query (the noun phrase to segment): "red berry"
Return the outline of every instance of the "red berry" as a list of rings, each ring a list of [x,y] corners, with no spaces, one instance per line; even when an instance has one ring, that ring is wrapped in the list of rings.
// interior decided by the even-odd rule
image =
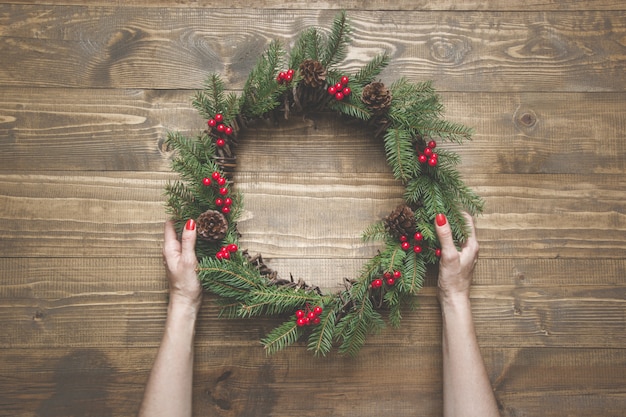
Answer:
[[[207,186],[211,185],[211,179],[207,177],[203,178],[202,181],[203,185]]]
[[[410,243],[407,241],[401,243],[401,248],[406,251],[407,250],[411,247]]]
[[[212,177],[214,180],[218,180],[221,176],[219,172],[218,173],[217,171],[212,173]]]
[[[420,156],[419,154],[418,161],[423,164],[427,162],[428,160],[428,159],[425,155],[421,154]]]
[[[219,147],[224,147],[226,143],[226,141],[222,138],[218,138],[216,141],[216,145]]]
[[[227,260],[230,259],[230,253],[226,251],[220,251],[221,254],[222,252],[222,258]]]
[[[437,153],[433,153],[431,156],[431,158],[435,158],[436,159],[438,158],[438,154]]]
[[[224,204],[224,200],[220,198],[216,198],[215,201],[216,206],[218,206],[218,207],[223,205]]]
[[[423,249],[421,246],[417,245],[413,248],[414,253],[421,253]]]
[[[221,124],[218,124],[216,128],[218,132],[224,132],[226,127],[224,124],[220,123]]]
[[[344,96],[342,92],[338,92],[335,94],[335,98],[338,102],[339,101],[343,100]]]
[[[436,166],[438,161],[437,158],[430,158],[428,161],[428,165],[432,167],[434,167]]]
[[[310,311],[307,315],[307,317],[311,320],[315,319],[316,316],[314,312],[312,311]]]
[[[351,89],[349,87],[345,87],[342,91],[344,95],[345,96],[349,96],[351,93]]]
[[[384,273],[383,276],[386,279],[392,278],[394,276],[390,273],[392,272],[388,272],[388,271]]]
[[[238,246],[235,244],[229,244],[226,248],[227,251],[232,253],[237,251],[238,250]]]
[[[303,319],[305,323],[305,325],[310,325],[311,323],[311,322],[310,318],[306,317],[303,318]]]
[[[341,84],[346,85],[348,84],[349,80],[350,79],[346,76],[342,76],[341,79]]]
[[[285,80],[287,83],[291,82],[293,78],[293,74],[286,74],[285,79]]]
[[[222,210],[221,210],[223,214],[229,214],[231,210],[231,208],[227,206],[222,207]]]
[[[215,118],[216,122],[221,123],[223,120],[223,115],[219,113],[217,115],[216,113],[214,120]]]
[[[276,78],[277,83],[281,84],[283,80],[282,79],[280,76],[280,73]]]
[[[436,141],[432,140],[428,142],[427,146],[432,149],[434,149],[435,148],[437,144],[436,145]]]
[[[329,86],[327,90],[330,95],[334,95],[336,94],[336,90],[334,86]]]
[[[297,310],[295,314],[296,318],[303,318],[305,315],[306,314],[304,310]]]
[[[433,152],[432,153],[432,149],[427,147],[427,148],[424,149],[423,154],[427,156],[428,157],[430,157],[431,156]],[[219,131],[219,127],[218,125],[218,129]]]
[[[441,250],[442,249],[439,248],[435,249],[435,255],[436,257],[440,257],[441,255]]]
[[[232,201],[233,202],[231,198],[229,197],[228,197],[224,199],[223,204],[227,206],[228,206],[232,205]]]
[[[228,126],[226,126],[224,130],[224,132],[225,134],[230,136],[231,134],[232,136],[233,131],[232,127]]]
[[[307,324],[305,318],[298,318],[296,322],[296,323],[298,327],[302,327],[306,325]]]
[[[318,325],[321,321],[322,320],[318,317],[315,317],[312,321],[312,322],[314,325]]]
[[[374,280],[373,280],[371,285],[373,289],[374,288],[379,288],[381,287],[383,283],[382,279],[376,279]]]
[[[219,251],[221,252],[217,252],[216,254],[216,258],[221,260],[225,257],[223,257],[223,252]]]
[[[416,232],[414,235],[414,240],[418,241],[422,241],[423,240],[423,236],[420,232]]]
[[[343,89],[343,85],[340,83],[336,83],[338,84],[334,84],[336,85],[334,86],[337,92],[341,91]]]
[[[227,181],[224,177],[220,177],[217,181],[217,182],[219,186],[223,186],[225,185]]]
[[[294,72],[294,70],[292,69],[288,69],[287,74],[288,75],[293,76]]]
[[[224,196],[224,195],[228,194],[228,189],[225,187],[223,187],[219,189],[219,193]]]
[[[322,309],[320,306],[316,306],[313,311],[316,316],[320,316],[321,315],[323,310]]]
[[[401,238],[399,238],[401,242],[404,242],[408,240],[407,236],[403,235],[401,236],[399,237]]]
[[[393,278],[388,278],[386,281],[387,285],[392,286],[395,284],[395,279]]]
[[[278,78],[282,80],[285,79],[286,75],[286,73],[284,72],[279,72],[278,77]]]
[[[209,119],[207,123],[209,127],[215,127],[217,123],[214,119]]]
[[[396,279],[401,277],[402,275],[401,271],[394,271],[393,275]]]

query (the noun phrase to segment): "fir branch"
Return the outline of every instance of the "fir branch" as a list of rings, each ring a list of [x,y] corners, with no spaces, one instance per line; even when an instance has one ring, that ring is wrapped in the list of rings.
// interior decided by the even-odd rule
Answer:
[[[325,310],[320,318],[320,323],[314,326],[308,339],[308,349],[314,352],[315,356],[323,355],[324,357],[332,349],[335,332],[336,312],[335,314],[334,308],[327,312],[325,308]]]
[[[253,266],[247,263],[242,263],[230,261],[222,261],[215,258],[205,258],[199,261],[198,271],[198,275],[203,287],[208,290],[218,295],[242,301],[246,300],[250,292],[259,288],[264,284],[265,280]]]
[[[325,68],[331,67],[344,60],[347,54],[346,49],[350,42],[350,37],[349,37],[351,30],[346,15],[346,11],[341,11],[335,18],[324,49],[319,60]]]
[[[384,136],[384,143],[387,159],[392,169],[393,174],[395,178],[405,182],[417,174],[416,169],[419,169],[420,165],[417,159],[415,150],[412,145],[412,136],[410,132],[402,129],[397,129],[388,129]]]
[[[224,84],[219,75],[214,73],[209,76],[205,82],[204,91],[197,92],[193,101],[192,102],[193,107],[206,119],[212,118],[218,112],[223,111],[224,93]]]
[[[363,120],[368,120],[371,118],[371,114],[368,108],[364,104],[361,100],[355,99],[353,100],[348,98],[344,101],[340,101],[334,100],[330,101],[328,107],[334,110],[336,110],[351,117]]]
[[[355,356],[364,344],[367,334],[379,332],[384,326],[384,322],[381,315],[375,309],[369,297],[365,297],[340,321],[342,342],[339,348],[339,353]]]
[[[368,226],[364,231],[361,238],[364,242],[379,241],[383,241],[389,238],[389,235],[385,227],[384,221],[380,220]]]
[[[240,317],[248,317],[264,315],[275,315],[294,310],[308,303],[314,304],[318,305],[322,297],[313,292],[301,290],[295,290],[290,287],[285,287],[276,286],[272,287],[264,287],[251,291],[247,299],[245,304],[240,307]]]
[[[260,117],[277,107],[280,103],[279,97],[285,92],[288,87],[284,84],[279,84],[275,79],[277,73],[282,63],[282,59],[285,53],[278,41],[272,41],[267,49],[251,72],[244,86],[243,94],[240,106],[241,113],[246,117],[252,119]]]
[[[271,355],[297,342],[304,332],[302,328],[297,326],[296,322],[292,319],[283,323],[279,326],[275,328],[262,339],[261,341],[268,355]]]
[[[426,273],[426,265],[423,258],[420,254],[412,253],[407,255],[405,262],[404,272],[401,280],[398,281],[397,286],[404,292],[416,296],[423,285],[424,277]]]
[[[357,83],[364,86],[374,81],[374,80],[382,71],[382,70],[388,66],[390,59],[389,55],[385,52],[376,56],[368,63],[358,71],[352,79]]]

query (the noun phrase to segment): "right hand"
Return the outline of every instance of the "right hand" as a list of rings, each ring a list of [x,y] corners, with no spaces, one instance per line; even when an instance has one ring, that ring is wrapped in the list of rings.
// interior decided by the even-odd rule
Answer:
[[[476,233],[472,217],[467,213],[463,213],[471,229],[471,234],[463,244],[460,251],[455,247],[449,223],[443,214],[437,215],[435,223],[435,227],[441,246],[441,257],[439,265],[439,275],[438,279],[439,297],[440,301],[461,297],[469,299],[469,295],[473,272],[478,259],[479,246],[476,237]]]

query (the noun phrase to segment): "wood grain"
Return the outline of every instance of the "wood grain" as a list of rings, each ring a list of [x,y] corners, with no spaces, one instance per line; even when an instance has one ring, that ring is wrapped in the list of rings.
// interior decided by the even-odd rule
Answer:
[[[198,134],[205,125],[190,104],[193,91],[98,90],[97,94],[85,89],[38,89],[4,88],[0,100],[0,171],[30,171],[36,168],[43,171],[169,171],[170,153],[163,144],[168,132],[177,131],[190,136]],[[471,127],[476,131],[473,140],[462,145],[440,144],[462,155],[460,169],[464,175],[489,174],[621,174],[626,168],[622,155],[626,153],[625,135],[626,109],[623,93],[442,93],[442,102],[446,108],[445,118]],[[308,115],[306,119],[293,119],[278,126],[260,124],[247,130],[241,138],[245,146],[237,150],[240,169],[255,169],[283,173],[298,170],[304,158],[330,161],[319,168],[331,171],[350,160],[350,154],[339,153],[349,147],[367,159],[351,162],[359,172],[382,172],[386,169],[380,146],[373,146],[365,128],[355,128],[338,119]],[[275,154],[267,151],[267,141],[280,141],[282,146],[304,134],[318,140],[306,148]],[[333,131],[333,136],[324,136],[321,131]],[[276,156],[286,156],[276,163]]]
[[[131,88],[154,89],[193,89],[200,86],[209,72],[221,72],[230,88],[241,89],[260,52],[275,38],[288,45],[304,26],[328,27],[337,10],[287,10],[138,7],[101,7],[26,5],[5,5],[5,13],[0,13],[0,55],[4,57],[0,73],[0,84],[14,87]],[[376,55],[387,49],[393,60],[385,74],[393,80],[403,76],[415,80],[433,79],[441,91],[604,91],[623,92],[626,85],[623,37],[626,30],[626,13],[612,11],[589,10],[584,13],[573,11],[484,12],[480,11],[453,12],[387,11],[383,14],[364,11],[350,12],[355,41],[342,68],[351,74]]]
[[[206,124],[189,104],[210,71],[221,73],[229,90],[239,93],[259,54],[273,38],[288,46],[304,25],[328,26],[339,9],[349,10],[355,38],[344,66],[350,73],[384,49],[392,55],[391,65],[380,76],[386,84],[403,76],[413,81],[433,80],[446,108],[446,117],[475,128],[474,139],[462,146],[438,143],[462,155],[461,172],[468,185],[485,199],[485,213],[476,220],[481,251],[472,289],[472,304],[479,341],[503,417],[538,416],[623,416],[626,405],[626,285],[626,209],[624,200],[626,163],[626,6],[615,0],[366,1],[238,0],[225,3],[212,0],[149,1],[19,0],[0,4],[0,351],[0,415],[13,417],[134,416],[162,334],[168,291],[161,258],[165,183],[177,177],[170,170],[171,151],[163,143],[169,130],[195,136]],[[402,326],[371,337],[358,357],[315,358],[297,345],[268,358],[258,340],[281,319],[231,320],[220,318],[214,298],[206,295],[197,329],[193,415],[240,416],[441,416],[441,318],[436,296],[437,268],[429,268],[417,310],[404,312]],[[381,147],[366,129],[330,115],[310,114],[277,124],[261,123],[243,134],[234,186],[245,193],[245,210],[240,225],[242,247],[261,254],[281,274],[334,288],[357,271],[377,249],[358,238],[366,225],[391,211],[403,189],[391,176]]]

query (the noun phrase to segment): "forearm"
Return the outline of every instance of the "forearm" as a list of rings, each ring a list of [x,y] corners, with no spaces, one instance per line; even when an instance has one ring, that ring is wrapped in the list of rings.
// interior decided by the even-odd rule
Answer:
[[[195,325],[198,307],[184,303],[171,301],[168,307],[167,319],[164,333],[158,353],[147,384],[139,415],[141,417],[156,417],[160,416],[177,417],[187,417],[192,415],[192,385]]]
[[[454,298],[442,298],[441,303],[443,322],[443,377],[444,417],[455,417],[459,416],[468,417],[486,417],[499,416],[495,399],[479,348],[475,332],[469,297],[465,296],[458,296]]]

